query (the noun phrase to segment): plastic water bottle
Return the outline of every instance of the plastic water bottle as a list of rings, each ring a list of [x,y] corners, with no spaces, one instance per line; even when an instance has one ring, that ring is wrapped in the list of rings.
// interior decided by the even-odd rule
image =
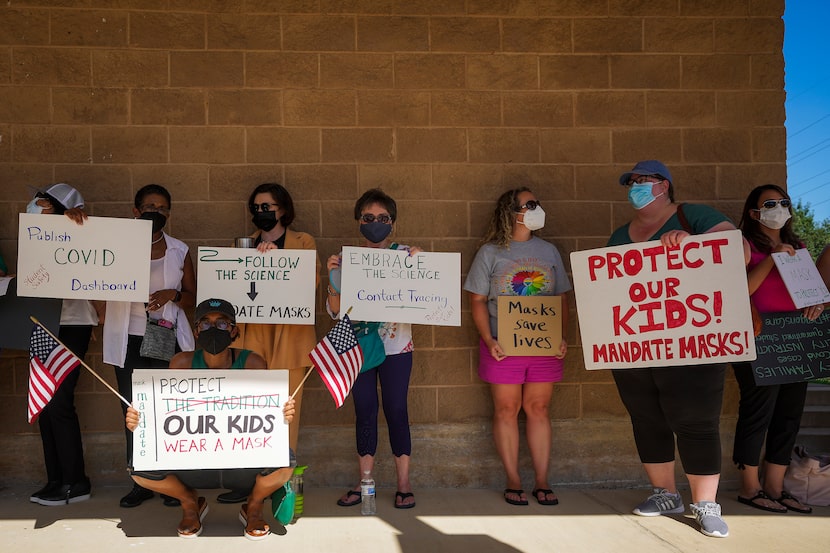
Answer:
[[[361,515],[376,515],[376,505],[375,482],[370,471],[365,470],[361,482]]]
[[[304,514],[304,495],[303,491],[304,483],[304,473],[308,466],[304,465],[295,467],[291,481],[295,494],[295,501],[294,516],[291,522],[293,524]]]

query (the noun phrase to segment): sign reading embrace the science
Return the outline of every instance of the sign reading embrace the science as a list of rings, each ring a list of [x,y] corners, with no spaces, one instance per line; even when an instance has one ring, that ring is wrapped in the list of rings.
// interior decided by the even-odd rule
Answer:
[[[286,467],[289,463],[288,429],[282,411],[284,401],[288,398],[288,372],[283,370],[154,370],[146,369],[133,372],[133,405],[141,414],[140,424],[133,434],[133,465],[136,470],[255,468]]]
[[[404,250],[349,247],[343,247],[342,258],[341,310],[353,309],[349,315],[353,320],[364,321],[396,322],[446,326],[460,326],[461,297],[460,292],[460,253],[424,252],[413,255]]]
[[[686,237],[678,246],[668,248],[655,241],[570,253],[585,364],[587,369],[622,368],[703,364],[733,361],[751,361],[756,357],[741,233],[734,230]]]
[[[19,296],[34,297],[146,302],[149,294],[150,256],[152,223],[146,220],[90,217],[80,226],[65,216],[35,214],[19,214],[17,292]]]

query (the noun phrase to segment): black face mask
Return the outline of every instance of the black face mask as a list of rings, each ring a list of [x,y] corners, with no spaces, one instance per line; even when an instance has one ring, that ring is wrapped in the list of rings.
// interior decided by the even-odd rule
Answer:
[[[152,222],[152,231],[154,234],[162,230],[165,225],[166,225],[167,217],[159,212],[154,212],[148,211],[141,214],[139,218],[144,220],[148,220]]]
[[[258,228],[266,232],[272,230],[277,224],[276,211],[259,211],[253,214],[252,223]]]
[[[217,355],[229,347],[232,341],[230,330],[221,330],[215,327],[212,327],[204,331],[200,331],[196,341],[198,347],[213,355]]]

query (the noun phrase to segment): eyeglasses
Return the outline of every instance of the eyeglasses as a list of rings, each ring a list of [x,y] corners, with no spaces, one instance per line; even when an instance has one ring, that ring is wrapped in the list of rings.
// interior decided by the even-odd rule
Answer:
[[[764,201],[762,205],[762,209],[766,210],[770,210],[775,208],[779,204],[785,208],[789,208],[791,205],[791,200],[784,198],[779,200],[774,200],[772,199]]]
[[[255,213],[259,211],[265,212],[272,211],[271,206],[275,207],[274,211],[279,208],[279,204],[275,203],[268,202],[264,202],[260,204],[251,203],[249,206],[251,213]]]
[[[214,322],[212,322],[206,319],[201,319],[196,323],[196,327],[200,332],[205,331],[213,327],[214,327],[222,331],[226,331],[230,329],[236,325],[230,321],[226,319],[219,319]]]
[[[156,212],[160,213],[164,215],[169,215],[170,211],[170,208],[162,206],[157,206],[149,204],[147,205],[143,205],[139,208],[142,213],[147,212]]]
[[[531,211],[535,210],[537,207],[541,207],[541,203],[539,201],[535,200],[529,200],[524,204],[519,206],[519,209],[527,209]]]
[[[655,175],[643,176],[642,175],[630,180],[625,184],[628,186],[632,186],[636,184],[656,184],[666,179],[659,175]],[[656,180],[649,180],[651,179],[658,179]]]
[[[370,213],[366,213],[361,216],[360,219],[363,223],[372,223],[376,221],[380,223],[387,224],[391,223],[392,219],[390,215],[386,214],[381,214],[376,216]]]

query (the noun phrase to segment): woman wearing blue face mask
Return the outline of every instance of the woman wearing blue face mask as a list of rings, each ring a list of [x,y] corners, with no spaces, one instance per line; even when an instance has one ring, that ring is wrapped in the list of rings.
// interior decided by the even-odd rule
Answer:
[[[654,492],[633,510],[636,515],[647,516],[684,513],[685,508],[675,483],[675,450],[677,446],[691,489],[692,501],[691,509],[703,534],[713,537],[727,537],[728,529],[716,500],[720,474],[721,451],[719,425],[723,392],[725,368],[723,364],[639,368],[612,371],[621,398],[631,418],[637,450]],[[633,219],[615,231],[608,240],[608,247],[660,239],[665,246],[675,246],[691,234],[701,234],[736,229],[726,216],[705,205],[675,204],[672,177],[667,167],[658,160],[639,161],[633,169],[621,175],[618,182],[627,188],[629,201],[634,209]]]
[[[738,493],[738,502],[766,511],[783,513],[789,510],[800,513],[808,513],[813,510],[784,490],[784,478],[799,429],[807,391],[807,381],[777,385],[757,386],[750,363],[734,363],[733,368],[740,390],[740,402],[733,449],[733,460],[741,473],[741,486]],[[796,307],[770,254],[784,252],[795,256],[795,250],[805,246],[792,230],[791,211],[791,200],[781,187],[771,184],[764,184],[751,191],[744,206],[740,227],[751,248],[751,258],[747,267],[749,290],[753,303],[760,313],[795,311]],[[822,304],[803,308],[802,315],[809,320],[817,319],[824,309]],[[760,477],[760,456],[763,447],[764,453],[763,486]]]
[[[394,507],[403,509],[415,507],[415,501],[409,478],[409,468],[411,452],[407,397],[412,364],[412,332],[410,324],[385,322],[378,331],[382,340],[386,356],[384,361],[379,366],[360,373],[351,391],[356,415],[356,439],[360,476],[373,469],[378,439],[377,423],[379,406],[377,387],[379,380],[385,417],[387,422],[390,444],[394,455],[397,477],[397,490]],[[362,247],[404,250],[415,256],[421,248],[404,246],[393,242],[391,236],[397,217],[397,206],[394,200],[379,189],[371,189],[364,193],[355,204],[354,215],[359,224],[359,230],[364,239]],[[327,310],[333,318],[338,318],[341,306],[337,279],[333,278],[328,288]],[[337,502],[340,506],[351,506],[361,503],[360,486],[355,486],[344,494]],[[332,255],[326,264],[330,275],[338,274],[340,265],[340,255]]]

